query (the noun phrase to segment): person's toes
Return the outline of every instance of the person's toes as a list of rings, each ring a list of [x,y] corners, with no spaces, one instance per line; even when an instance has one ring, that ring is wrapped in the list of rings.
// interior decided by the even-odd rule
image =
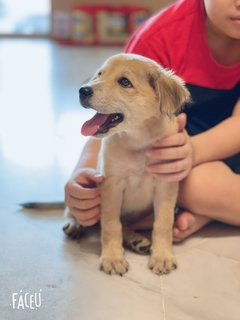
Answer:
[[[173,242],[175,243],[183,241],[186,237],[185,234],[185,232],[178,230],[180,229],[174,228],[173,233]]]
[[[175,224],[174,224],[176,228],[177,228],[181,231],[185,231],[191,227],[191,226],[194,222],[194,218],[192,214],[184,211],[185,212],[179,213],[176,217]]]
[[[175,219],[173,231],[173,237],[177,242],[177,239],[182,237],[184,233],[184,231],[186,231],[192,226],[190,225],[194,223],[194,219],[192,215],[192,214],[189,213],[184,211],[185,212],[178,213],[175,217]]]
[[[181,232],[177,227],[174,227],[173,230],[173,237],[174,239],[179,237],[179,236]]]
[[[212,220],[206,217],[193,214],[189,212],[183,212],[178,214],[180,216],[177,216],[174,224],[173,233],[173,241],[176,242],[180,242],[199,230],[211,221]]]

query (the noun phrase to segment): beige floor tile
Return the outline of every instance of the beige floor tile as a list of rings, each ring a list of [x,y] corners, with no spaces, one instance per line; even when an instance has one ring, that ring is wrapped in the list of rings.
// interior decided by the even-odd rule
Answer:
[[[221,256],[232,259],[236,261],[240,261],[240,249],[239,251],[240,243],[240,232],[239,228],[218,224],[216,226],[217,230],[215,230],[216,232],[213,237],[208,238],[206,242],[200,243],[196,245],[196,247],[202,250],[213,253],[219,256]]]
[[[127,251],[126,256],[130,265],[130,271],[123,277],[106,275],[98,270],[100,246],[99,230],[91,230],[86,233],[83,239],[76,241],[69,240],[64,237],[61,228],[63,224],[62,212],[45,212],[43,216],[33,210],[27,213],[18,211],[14,212],[12,208],[2,207],[1,211],[5,216],[0,241],[5,244],[0,252],[4,262],[1,266],[1,291],[2,311],[5,319],[31,319],[34,314],[34,319],[57,319],[81,319],[85,320],[112,319],[148,319],[185,320],[189,319],[200,320],[224,319],[238,320],[240,295],[240,263],[231,259],[197,248],[188,248],[177,254],[179,268],[167,276],[157,277],[147,267],[148,257],[135,254]],[[39,292],[41,288],[43,301],[39,310],[13,310],[10,305],[13,293]],[[216,247],[223,238],[219,237],[215,240]]]
[[[224,320],[228,319],[235,320],[239,320],[240,310],[240,263],[199,249],[193,249],[188,252],[178,256],[179,267],[178,271],[168,276],[163,278],[164,295],[166,314],[166,319],[171,320],[183,320],[187,319],[202,320],[214,320],[212,319]]]

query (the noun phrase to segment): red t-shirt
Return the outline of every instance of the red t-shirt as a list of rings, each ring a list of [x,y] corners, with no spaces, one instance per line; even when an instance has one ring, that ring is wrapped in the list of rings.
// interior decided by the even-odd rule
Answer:
[[[133,53],[145,56],[154,60],[164,67],[171,69],[179,76],[183,78],[191,94],[193,102],[190,106],[186,106],[184,110],[188,118],[186,129],[191,136],[202,132],[216,125],[232,115],[233,109],[240,95],[240,63],[232,66],[225,66],[218,63],[212,55],[207,43],[205,31],[205,22],[206,18],[203,0],[178,0],[173,4],[155,15],[145,22],[133,35],[125,48],[125,52],[129,53]],[[224,161],[235,171],[240,170],[240,154]]]
[[[227,66],[221,65],[215,61],[207,44],[205,33],[205,14],[203,0],[180,0],[157,14],[144,23],[134,34],[127,45],[125,51],[130,53],[134,53],[146,56],[156,61],[164,67],[172,69],[178,75],[184,79],[187,83],[204,87],[218,89],[230,89],[234,87],[240,79],[240,63],[232,66]]]

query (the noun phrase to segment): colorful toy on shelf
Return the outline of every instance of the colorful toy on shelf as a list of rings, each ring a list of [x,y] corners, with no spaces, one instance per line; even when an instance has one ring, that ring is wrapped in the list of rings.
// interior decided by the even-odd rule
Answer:
[[[108,7],[107,10],[98,10],[96,17],[96,24],[97,28],[96,31],[97,35],[98,43],[103,44],[121,44],[125,42],[129,36],[128,31],[128,13],[125,7]]]
[[[83,5],[85,6],[80,6],[73,8],[71,16],[72,16],[71,37],[72,41],[81,42],[85,43],[86,44],[91,44],[95,42],[95,34],[94,25],[95,21],[94,12],[94,8],[95,7]]]
[[[57,30],[62,28],[60,21],[56,24],[57,19],[53,17],[53,23],[55,20],[55,25],[52,29],[56,31],[53,37],[61,42],[76,45],[121,45],[125,43],[130,35],[149,15],[149,11],[145,7],[127,6],[111,6],[102,4],[104,5],[81,5],[74,7],[69,15],[71,23],[70,22],[69,33],[65,29],[64,34]],[[65,34],[67,37],[63,38]]]

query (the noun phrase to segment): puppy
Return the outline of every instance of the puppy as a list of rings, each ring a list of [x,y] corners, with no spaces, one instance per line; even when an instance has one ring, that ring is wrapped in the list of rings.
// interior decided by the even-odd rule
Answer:
[[[80,100],[83,107],[93,109],[97,112],[95,116],[84,124],[82,128],[82,135],[103,139],[99,160],[98,170],[106,177],[101,187],[101,233],[102,251],[100,261],[100,267],[105,273],[123,275],[128,269],[128,263],[124,256],[123,241],[137,252],[144,252],[148,250],[150,244],[149,240],[130,229],[131,223],[126,227],[122,227],[121,221],[135,221],[145,217],[151,210],[154,214],[152,238],[152,244],[150,250],[149,268],[156,274],[162,274],[167,273],[176,268],[177,264],[172,248],[172,229],[174,217],[174,212],[178,191],[178,182],[164,182],[147,172],[146,168],[149,163],[146,154],[156,140],[177,132],[178,127],[175,115],[189,98],[189,94],[182,80],[171,72],[162,68],[155,62],[142,56],[131,54],[118,54],[108,59],[92,78],[79,89]],[[66,224],[64,229],[66,234],[74,237],[80,233],[80,227],[72,217],[71,223]]]

